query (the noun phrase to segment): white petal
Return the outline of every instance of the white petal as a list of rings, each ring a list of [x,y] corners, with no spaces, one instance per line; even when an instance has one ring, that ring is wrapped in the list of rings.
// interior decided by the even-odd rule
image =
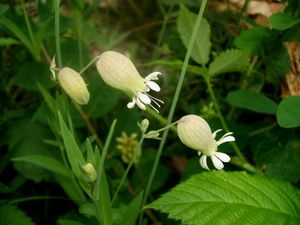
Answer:
[[[159,85],[152,81],[150,81],[146,83],[150,89],[155,90],[153,91],[159,92],[161,90]]]
[[[230,160],[230,156],[227,155],[227,154],[219,152],[215,152],[215,154],[214,155],[223,162],[229,162]]]
[[[146,81],[154,80],[158,80],[158,75],[162,75],[161,74],[160,72],[154,72],[152,73],[151,73],[147,76],[145,78]]]
[[[132,108],[135,106],[135,101],[133,99],[133,101],[128,103],[127,106],[127,107],[131,109]]]
[[[138,92],[137,97],[142,103],[146,104],[150,104],[151,103],[151,99],[145,94],[141,93],[139,93]]]
[[[217,143],[218,146],[224,143],[229,142],[235,141],[235,138],[232,136],[225,136],[227,137],[222,137]]]
[[[211,156],[211,157],[213,164],[215,167],[215,168],[219,170],[224,168],[224,166],[221,160],[219,159],[214,155]]]
[[[210,170],[207,165],[207,156],[206,155],[202,155],[200,158],[199,162],[200,162],[201,167],[207,170]]]
[[[144,104],[137,98],[136,99],[136,103],[139,108],[143,110],[146,110],[146,108]]]
[[[217,129],[219,130],[214,131],[212,135],[215,140],[215,138],[218,132],[222,131],[222,129]]]

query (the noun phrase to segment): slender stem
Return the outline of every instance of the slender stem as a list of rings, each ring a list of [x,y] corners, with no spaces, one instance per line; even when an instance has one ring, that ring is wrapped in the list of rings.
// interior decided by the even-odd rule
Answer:
[[[168,123],[169,125],[172,121],[175,110],[180,93],[185,76],[192,49],[195,41],[203,14],[206,6],[207,0],[204,0],[201,2],[201,6],[196,20],[188,47],[179,79],[171,106],[168,117]],[[142,202],[142,206],[146,205],[147,200],[152,184],[158,165],[163,148],[165,144],[169,129],[166,129],[163,134],[162,137],[156,157],[151,172],[148,183],[147,184],[144,197]],[[139,220],[139,224],[142,225],[143,213],[141,213]]]
[[[21,0],[21,7],[24,15],[25,21],[28,31],[30,38],[35,50],[36,50],[35,48],[37,47],[36,44],[34,36],[32,30],[29,19],[28,14],[25,8],[24,4],[24,0]]]
[[[159,51],[157,51],[157,50],[161,44],[163,36],[164,36],[166,28],[166,26],[170,18],[169,13],[172,11],[173,7],[173,3],[169,8],[167,14],[165,12],[162,5],[161,6],[161,2],[158,0],[159,5],[161,10],[163,14],[163,23],[159,34],[158,41],[157,41],[155,50],[153,54],[153,56],[152,58],[154,59],[160,56]]]
[[[113,204],[113,203],[125,181],[126,178],[133,164],[134,164],[135,156],[133,156],[129,164],[128,165],[126,170],[122,177],[119,185],[112,199],[111,204],[112,206]],[[138,145],[139,150],[140,149],[142,149],[142,144],[144,140],[144,136],[142,135]]]
[[[90,67],[93,63],[99,59],[99,56],[96,57],[92,60],[82,69],[81,69],[79,73],[81,74],[82,73]]]
[[[156,131],[156,132],[160,132],[165,130],[168,129],[169,129],[178,123],[178,121],[176,121],[172,123]],[[177,130],[176,127],[175,129]]]
[[[272,129],[278,125],[276,123],[272,123],[271,125],[264,127],[258,129],[253,131],[248,134],[248,137],[251,137],[259,134],[264,133]]]
[[[103,143],[97,134],[97,133],[90,120],[88,116],[87,115],[78,104],[72,101],[75,107],[78,111],[83,119],[89,131],[95,136],[97,145],[102,149],[103,147]]]
[[[218,102],[216,98],[213,90],[211,85],[210,78],[205,78],[208,89],[210,95],[219,118],[224,130],[227,132],[229,132],[229,129],[227,124],[221,112]],[[247,162],[246,158],[244,156],[241,152],[239,148],[238,147],[235,142],[231,142],[232,145],[236,153],[242,161]]]
[[[58,66],[60,69],[62,66],[61,50],[60,41],[60,8],[60,0],[56,0],[54,1],[55,3],[54,9],[55,13],[55,37],[56,51]]]

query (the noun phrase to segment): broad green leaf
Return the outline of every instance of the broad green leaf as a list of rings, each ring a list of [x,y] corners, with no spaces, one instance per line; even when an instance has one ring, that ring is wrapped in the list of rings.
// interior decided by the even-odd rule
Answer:
[[[300,172],[299,168],[300,162],[300,141],[296,138],[291,138],[287,143],[285,146],[275,146],[278,148],[272,149],[274,151],[269,152],[269,157],[272,158],[273,156],[273,160],[265,165],[264,167],[268,176],[272,176],[273,177],[278,178],[291,182],[295,182],[300,180]],[[281,142],[279,139],[279,143],[282,143],[282,139]],[[284,137],[278,137],[281,139]]]
[[[20,42],[15,39],[11,38],[0,38],[0,46],[6,46],[16,44],[20,44]]]
[[[104,115],[110,111],[115,107],[118,102],[119,96],[120,96],[120,92],[108,86],[97,74],[87,81],[89,83],[88,87],[91,97],[89,102],[90,103],[85,106],[84,105],[85,110],[91,118],[98,118]]]
[[[29,155],[40,155],[47,156],[53,158],[58,158],[60,153],[51,146],[45,143],[43,140],[54,138],[48,128],[39,123],[31,121],[26,120],[22,121],[19,121],[15,123],[12,123],[7,133],[10,150],[13,154],[12,157],[14,158],[25,157]],[[41,167],[31,163],[18,161],[14,161],[13,164],[16,170],[28,179],[32,179],[36,182],[40,182],[42,180],[49,180],[53,175],[53,173]]]
[[[85,163],[85,161],[81,151],[76,142],[74,137],[66,125],[60,113],[58,114],[59,118],[59,122],[64,143],[66,151],[72,170],[77,178],[81,179],[82,170],[81,172],[80,166],[84,165]]]
[[[20,225],[18,224],[27,225],[34,225],[30,217],[29,217],[22,211],[16,207],[11,205],[0,205],[0,225]]]
[[[141,209],[141,203],[143,195],[143,192],[140,192],[130,203],[127,207],[126,205],[126,209],[120,222],[119,225],[131,225],[135,224],[137,218]]]
[[[246,69],[249,65],[249,55],[245,52],[241,50],[235,49],[231,49],[220,53],[210,64],[209,67],[209,73],[210,75],[214,75],[222,73],[240,71]]]
[[[206,19],[202,18],[200,25],[199,30],[196,36],[196,38],[191,54],[192,59],[198,63],[204,66],[209,60],[210,49],[211,45],[210,38],[210,26]],[[187,8],[182,5],[180,7],[179,16],[177,20],[177,28],[180,34],[180,36],[186,48],[188,48],[188,46],[191,36],[196,20],[197,16],[193,13],[189,12]]]
[[[292,27],[293,26],[299,23],[300,23],[300,18],[296,18],[288,14],[284,13],[275,13],[269,17],[269,20],[273,28],[277,30],[285,30]]]
[[[284,128],[291,128],[300,126],[300,115],[299,111],[300,107],[300,97],[298,96],[291,96],[287,98],[283,100],[282,100],[278,106],[277,115],[277,121],[280,126]]]
[[[227,101],[232,105],[240,108],[247,109],[248,109],[252,111],[260,113],[264,113],[274,115],[276,114],[277,106],[275,102],[264,95],[263,94],[248,90],[236,90],[238,91],[233,91],[228,94],[227,97]]]
[[[272,34],[271,30],[267,28],[258,26],[248,29],[244,31],[236,38],[234,42],[236,46],[237,47],[245,51],[261,55],[263,51],[264,40],[268,39]]]
[[[84,224],[78,221],[72,220],[60,219],[58,222],[59,225],[84,225]]]
[[[262,224],[266,225],[283,224],[295,225],[300,224],[300,192],[288,183],[281,181],[257,175],[249,175],[243,172],[234,172],[214,171],[196,175],[177,186],[157,200],[149,205],[148,208],[153,208],[169,214],[169,217],[177,220],[181,220],[183,224],[194,225],[251,225]]]
[[[37,62],[26,62],[28,63],[21,64],[18,72],[14,78],[12,80],[12,84],[14,84],[27,90],[33,91],[37,91],[39,90],[37,85],[38,83],[47,89],[54,86],[55,84],[56,83],[51,80],[51,74],[49,70],[49,66],[48,65]]]
[[[68,176],[69,174],[68,172],[62,163],[56,159],[53,158],[48,156],[40,155],[25,155],[27,156],[16,157],[18,158],[13,158],[14,161],[19,161],[31,163],[41,167],[45,169],[49,170],[54,173],[64,176]]]

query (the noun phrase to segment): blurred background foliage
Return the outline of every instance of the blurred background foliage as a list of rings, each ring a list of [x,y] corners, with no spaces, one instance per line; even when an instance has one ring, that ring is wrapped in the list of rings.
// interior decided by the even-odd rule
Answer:
[[[159,96],[165,103],[159,115],[138,110],[126,108],[127,96],[105,84],[98,74],[95,67],[91,67],[83,74],[91,95],[90,103],[79,110],[71,103],[51,76],[49,65],[56,52],[55,39],[54,0],[3,0],[0,4],[0,136],[0,217],[16,214],[20,221],[16,224],[67,224],[68,219],[77,219],[83,223],[96,224],[94,220],[83,216],[77,211],[76,201],[64,192],[66,184],[50,171],[32,163],[11,160],[28,155],[42,155],[61,160],[60,149],[54,126],[49,126],[54,117],[44,100],[42,89],[52,94],[57,107],[71,113],[68,118],[78,142],[83,144],[87,135],[94,144],[102,146],[113,120],[118,119],[105,165],[110,190],[116,190],[127,165],[121,159],[116,140],[124,132],[129,136],[134,133],[139,134],[137,122],[144,118],[149,118],[151,130],[158,129],[165,125],[167,115],[177,83],[186,49],[179,29],[189,24],[180,25],[180,4],[184,4],[192,14],[198,11],[201,0],[93,0],[71,0],[61,1],[60,33],[62,64],[79,71],[91,60],[106,50],[119,51],[133,59],[143,77],[153,71],[162,71],[161,90]],[[237,72],[226,72],[212,78],[212,85],[221,110],[237,140],[237,144],[245,156],[264,175],[285,180],[298,187],[300,177],[299,166],[300,160],[299,117],[300,101],[300,31],[300,3],[296,1],[257,1],[265,4],[254,7],[246,7],[251,1],[209,0],[204,16],[208,22],[211,32],[210,36],[211,48],[208,59],[209,63],[222,52],[228,49],[238,48],[250,56],[250,62],[247,68]],[[150,202],[190,175],[202,172],[196,154],[182,145],[174,132],[170,132],[151,191]],[[198,114],[208,120],[213,130],[222,127],[202,76],[190,68],[186,77],[176,111],[174,121],[187,114]],[[159,142],[146,140],[139,163],[132,169],[116,200],[118,205],[125,205],[144,188],[151,171]],[[145,224],[176,224],[165,216],[149,212]],[[226,166],[226,170],[240,170],[239,165],[233,163]],[[223,152],[234,154],[233,149],[229,146],[221,146]],[[202,67],[193,57],[189,66]],[[9,207],[1,207],[5,203],[11,203]]]

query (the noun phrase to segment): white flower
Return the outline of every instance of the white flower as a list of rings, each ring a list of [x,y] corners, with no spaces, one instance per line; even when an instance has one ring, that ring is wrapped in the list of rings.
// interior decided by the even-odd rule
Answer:
[[[198,155],[201,156],[199,161],[201,166],[205,169],[209,170],[207,163],[207,157],[210,157],[215,168],[220,169],[224,168],[223,162],[229,162],[230,158],[227,154],[223,153],[217,151],[218,146],[226,142],[231,142],[236,140],[232,135],[232,132],[229,132],[224,135],[217,141],[215,139],[217,133],[221,131],[221,129],[217,130],[212,133],[211,128],[205,120],[199,116],[195,115],[188,115],[181,118],[178,122],[177,129],[178,127],[178,135],[182,143],[191,148],[198,151]]]
[[[104,81],[109,85],[120,90],[127,92],[132,96],[132,101],[127,104],[127,108],[133,108],[136,104],[140,109],[145,110],[146,108],[146,104],[150,106],[158,112],[158,110],[152,105],[152,101],[158,108],[164,102],[148,94],[148,92],[151,90],[158,92],[161,90],[158,84],[153,81],[158,79],[158,75],[162,74],[159,72],[154,72],[150,74],[145,78],[141,77],[139,73],[134,65],[130,59],[123,55],[117,52],[111,51],[106,51],[100,55],[98,60],[96,64],[97,65],[97,69],[101,76]]]
[[[58,80],[61,86],[67,94],[79,104],[83,105],[88,103],[90,96],[89,92],[83,79],[78,72],[68,67],[65,67],[59,71],[58,76]]]

